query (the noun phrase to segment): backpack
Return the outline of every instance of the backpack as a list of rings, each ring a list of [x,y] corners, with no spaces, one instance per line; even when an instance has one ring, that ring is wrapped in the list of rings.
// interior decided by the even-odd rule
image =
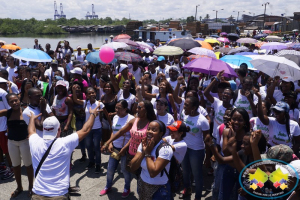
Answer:
[[[171,189],[173,193],[180,191],[181,185],[182,185],[183,175],[182,171],[181,164],[177,162],[177,161],[173,154],[170,163],[170,167],[169,174],[166,169],[165,167],[163,170],[162,172],[161,170],[161,176],[162,178],[164,172],[167,176],[171,185]],[[172,146],[166,142],[162,142],[157,148],[155,154],[157,159],[158,155],[159,157],[159,152],[161,148],[168,146]]]
[[[122,77],[121,73],[119,73],[118,76],[117,82],[119,83],[120,82]],[[133,75],[130,73],[128,73],[128,77],[131,82]]]
[[[233,102],[232,104],[233,106],[238,96],[239,89],[238,89],[234,91],[233,100]],[[254,94],[252,90],[250,90],[252,101],[254,98]]]

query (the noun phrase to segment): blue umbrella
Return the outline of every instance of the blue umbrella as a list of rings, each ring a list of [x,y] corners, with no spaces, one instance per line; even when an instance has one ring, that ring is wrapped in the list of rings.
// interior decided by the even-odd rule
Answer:
[[[52,58],[46,53],[43,51],[35,49],[22,49],[12,54],[12,57],[23,60],[27,61],[40,62],[51,62]]]
[[[252,69],[254,68],[250,61],[252,60],[252,58],[240,55],[227,55],[219,59],[225,62],[239,67],[242,63],[244,63],[248,65],[248,69]]]
[[[96,52],[92,52],[88,53],[87,57],[86,55],[86,60],[92,63],[96,64],[100,63],[103,64],[107,64],[105,63],[100,59],[99,55],[99,51],[94,51]],[[112,62],[109,63],[109,64],[117,62],[117,59],[114,58]]]
[[[234,54],[236,55],[260,55],[258,53],[248,52],[241,52],[239,53]]]
[[[206,40],[203,38],[195,38],[195,40],[202,41]]]
[[[259,39],[264,38],[268,36],[268,34],[258,34],[254,36],[255,39]]]

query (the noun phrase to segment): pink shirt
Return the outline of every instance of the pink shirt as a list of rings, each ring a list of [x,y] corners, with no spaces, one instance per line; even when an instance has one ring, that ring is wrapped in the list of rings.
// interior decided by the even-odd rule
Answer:
[[[142,139],[146,138],[146,133],[149,123],[148,121],[147,125],[142,129],[137,130],[137,125],[138,119],[136,119],[130,131],[131,136],[131,140],[129,146],[129,154],[134,156],[136,153],[139,145],[142,141]]]
[[[89,86],[86,80],[82,79],[82,83],[84,88],[89,87]],[[78,81],[78,79],[73,80],[76,81]]]

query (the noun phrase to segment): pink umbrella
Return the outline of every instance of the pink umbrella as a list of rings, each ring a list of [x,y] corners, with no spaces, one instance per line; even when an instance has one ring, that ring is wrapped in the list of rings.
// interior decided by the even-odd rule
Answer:
[[[127,44],[127,45],[136,46],[134,47],[139,47],[140,45],[133,41],[128,39],[117,39],[113,41],[116,42],[123,42]]]
[[[226,43],[227,41],[229,44],[230,40],[229,42],[228,38],[220,37],[216,39],[220,42]]]
[[[266,30],[262,32],[266,34],[271,34],[273,32],[270,30]]]

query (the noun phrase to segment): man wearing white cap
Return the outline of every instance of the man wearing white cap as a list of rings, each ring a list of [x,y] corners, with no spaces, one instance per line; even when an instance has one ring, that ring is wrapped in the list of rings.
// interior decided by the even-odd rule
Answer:
[[[81,65],[82,64],[86,57],[86,54],[85,53],[81,51],[81,46],[77,46],[77,53],[75,53],[74,57],[76,58],[74,59],[80,61]]]
[[[67,200],[70,199],[68,192],[70,176],[70,159],[73,151],[81,140],[90,132],[98,113],[99,106],[94,109],[89,109],[90,116],[84,125],[82,129],[70,135],[63,138],[59,138],[61,131],[59,122],[55,116],[46,118],[43,123],[43,137],[41,138],[36,134],[35,121],[39,116],[31,113],[28,129],[30,150],[32,157],[32,163],[35,174],[35,179],[32,191],[34,192],[32,199],[34,200],[55,197],[55,199]]]
[[[119,72],[120,73],[116,75],[117,82],[119,86],[120,89],[123,88],[123,82],[126,80],[135,81],[135,77],[128,71],[129,69],[128,70],[128,65],[124,64],[120,64],[120,66],[118,70]]]
[[[81,68],[75,66],[75,68],[74,69],[70,71],[73,75],[74,81],[77,81],[83,84],[84,90],[85,92],[86,88],[88,88],[88,84],[86,80],[82,78],[82,76],[83,72]]]
[[[145,56],[143,58],[144,61],[147,62],[148,65],[153,59],[152,55],[151,57],[150,55],[150,51],[147,47],[145,50]]]

